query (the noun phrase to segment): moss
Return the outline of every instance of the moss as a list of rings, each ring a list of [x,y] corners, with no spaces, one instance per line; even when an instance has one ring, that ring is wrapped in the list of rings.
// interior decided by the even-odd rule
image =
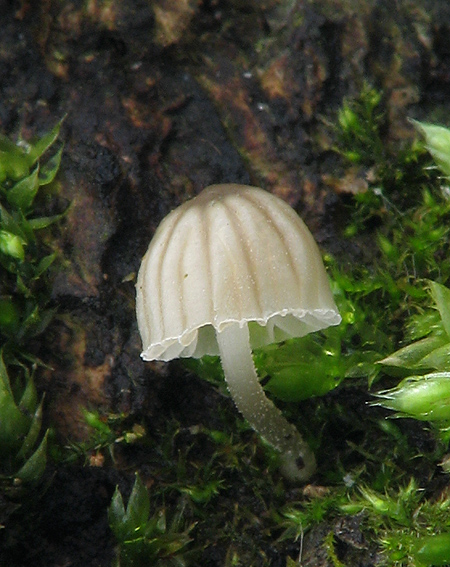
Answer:
[[[43,416],[43,398],[38,395],[34,382],[34,376],[41,363],[32,347],[32,341],[44,332],[52,317],[54,310],[49,306],[50,288],[49,271],[56,258],[56,254],[48,248],[40,237],[41,232],[58,220],[62,215],[40,216],[36,213],[39,194],[43,186],[50,186],[53,182],[59,167],[62,151],[62,145],[56,150],[52,147],[59,135],[61,121],[49,132],[33,143],[20,142],[14,143],[0,134],[0,264],[2,268],[0,279],[0,415],[0,501],[5,501],[5,506],[0,505],[0,516],[8,515],[8,501],[22,502],[28,491],[40,481],[47,463],[47,442],[50,431],[42,432]]]
[[[392,384],[390,374],[408,376],[419,368],[426,369],[422,360],[427,356],[439,361],[439,370],[447,375],[446,288],[439,287],[450,280],[449,225],[450,203],[445,181],[435,169],[423,143],[415,139],[401,148],[386,146],[384,139],[383,96],[373,89],[365,86],[358,100],[346,101],[338,116],[337,150],[343,159],[365,172],[367,183],[366,189],[346,199],[347,223],[342,229],[342,237],[356,244],[362,236],[371,241],[370,263],[360,265],[327,255],[326,259],[332,278],[335,295],[343,317],[342,325],[319,334],[263,349],[256,354],[255,359],[267,390],[283,401],[305,400],[300,408],[289,403],[283,407],[306,433],[319,458],[319,479],[328,487],[299,498],[280,508],[276,498],[267,500],[269,484],[276,482],[274,468],[259,486],[273,522],[263,522],[264,529],[282,530],[279,542],[305,542],[304,554],[308,557],[308,535],[315,526],[325,526],[357,514],[361,532],[379,554],[372,563],[409,567],[446,564],[449,560],[447,494],[438,487],[445,479],[436,467],[448,445],[447,427],[440,419],[440,427],[430,430],[410,421],[394,422],[386,420],[385,413],[364,403],[371,399],[370,388],[379,383]],[[343,543],[331,527],[317,544],[331,565],[345,565],[346,556],[354,558],[355,546]],[[188,364],[192,368],[221,388],[221,373],[214,358]],[[447,401],[447,383],[440,382],[437,398],[445,413]],[[431,420],[429,400],[423,399],[419,419]],[[241,564],[241,555],[234,548],[229,564]],[[239,520],[248,526],[248,512],[240,506]],[[418,341],[395,353],[396,349],[412,340]],[[426,352],[420,346],[428,340]]]
[[[307,437],[318,457],[319,470],[312,486],[300,487],[287,485],[278,472],[278,454],[259,441],[223,395],[226,391],[218,362],[213,357],[172,366],[170,386],[181,407],[193,389],[208,410],[190,410],[189,419],[178,420],[174,403],[171,415],[101,414],[91,408],[83,413],[91,436],[84,443],[70,443],[69,449],[51,444],[54,466],[60,469],[75,461],[120,472],[121,483],[110,505],[110,523],[119,546],[116,562],[122,565],[143,560],[162,565],[273,565],[279,563],[313,565],[317,557],[336,567],[353,564],[417,567],[448,562],[448,494],[442,487],[448,481],[437,462],[444,460],[448,441],[439,428],[431,429],[417,420],[386,420],[387,410],[368,404],[375,388],[388,389],[417,368],[410,368],[398,349],[425,339],[441,339],[447,315],[436,310],[439,288],[450,280],[448,219],[450,213],[445,183],[436,169],[425,169],[432,163],[424,145],[415,140],[401,148],[386,145],[383,95],[365,86],[358,100],[346,101],[337,121],[336,146],[344,167],[350,163],[366,178],[365,190],[344,197],[340,205],[346,213],[340,236],[348,246],[340,255],[324,255],[343,322],[339,327],[257,351],[255,361],[267,391]],[[19,307],[3,309],[0,324],[13,352],[13,329],[22,326]],[[9,237],[3,240],[2,254],[20,266],[31,248]],[[356,265],[348,250],[361,249],[360,239],[371,244],[365,261]],[[137,469],[141,480],[132,491],[130,479]],[[192,371],[210,382],[204,388]],[[401,360],[396,366],[385,361],[395,356]],[[443,345],[433,343],[426,355]],[[131,492],[127,507],[121,498]],[[164,407],[164,392],[157,399]]]

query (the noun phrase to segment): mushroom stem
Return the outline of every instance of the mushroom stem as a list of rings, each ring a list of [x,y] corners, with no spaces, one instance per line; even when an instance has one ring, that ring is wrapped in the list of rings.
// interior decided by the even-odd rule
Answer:
[[[282,464],[281,469],[284,476],[290,480],[300,482],[305,481],[315,472],[316,464],[314,455],[295,427],[286,420],[279,409],[266,396],[258,378],[254,364],[251,352],[248,324],[241,326],[237,323],[230,323],[221,331],[216,332],[222,365],[229,391],[239,411],[252,427],[257,432],[270,444],[281,453]]]

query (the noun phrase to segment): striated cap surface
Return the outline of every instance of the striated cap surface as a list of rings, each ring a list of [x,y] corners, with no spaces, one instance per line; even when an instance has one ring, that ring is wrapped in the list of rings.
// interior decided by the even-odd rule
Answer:
[[[136,305],[138,325],[143,345],[142,358],[146,360],[169,360],[179,357],[197,357],[219,354],[215,334],[232,322],[249,325],[252,348],[302,335],[340,323],[341,319],[332,296],[319,250],[309,230],[293,209],[281,199],[259,188],[233,184],[212,185],[197,196],[171,212],[160,224],[142,261],[138,276]]]

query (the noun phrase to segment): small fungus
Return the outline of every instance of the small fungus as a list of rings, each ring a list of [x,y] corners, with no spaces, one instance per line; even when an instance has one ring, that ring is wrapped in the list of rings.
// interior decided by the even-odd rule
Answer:
[[[306,481],[315,470],[315,457],[295,427],[286,420],[279,409],[266,396],[257,376],[252,356],[252,349],[265,345],[304,335],[339,323],[341,319],[331,293],[328,280],[318,248],[311,234],[301,219],[287,203],[262,189],[243,185],[225,184],[210,186],[194,198],[175,209],[161,222],[142,261],[137,282],[137,320],[143,344],[142,359],[167,361],[180,357],[220,356],[228,389],[239,411],[262,437],[281,453],[282,473],[292,481]]]

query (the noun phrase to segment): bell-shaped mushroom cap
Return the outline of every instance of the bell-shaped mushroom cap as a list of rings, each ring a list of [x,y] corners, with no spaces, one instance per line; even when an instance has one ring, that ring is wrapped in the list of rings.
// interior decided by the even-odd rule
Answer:
[[[197,196],[174,210],[161,222],[142,261],[137,282],[137,320],[143,343],[142,358],[146,360],[169,360],[179,357],[196,357],[219,354],[216,335],[230,323],[249,324],[251,348],[303,335],[339,323],[341,319],[331,293],[327,277],[317,245],[307,227],[291,207],[281,199],[259,188],[233,184],[212,185]]]

